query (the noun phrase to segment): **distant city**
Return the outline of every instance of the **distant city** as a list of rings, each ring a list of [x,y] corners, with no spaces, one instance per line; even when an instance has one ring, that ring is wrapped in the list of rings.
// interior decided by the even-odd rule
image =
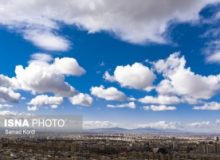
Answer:
[[[89,133],[83,133],[61,136],[57,136],[45,135],[33,137],[25,137],[1,136],[0,141],[0,159],[3,160],[75,160],[220,160],[220,142],[218,136],[196,135],[180,135],[172,136],[174,135],[142,134],[106,133],[103,132]]]

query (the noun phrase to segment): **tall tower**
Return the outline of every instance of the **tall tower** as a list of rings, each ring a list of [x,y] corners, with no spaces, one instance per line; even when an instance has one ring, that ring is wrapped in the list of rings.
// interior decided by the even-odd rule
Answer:
[[[176,141],[175,137],[172,137],[172,149],[175,150],[176,148]]]

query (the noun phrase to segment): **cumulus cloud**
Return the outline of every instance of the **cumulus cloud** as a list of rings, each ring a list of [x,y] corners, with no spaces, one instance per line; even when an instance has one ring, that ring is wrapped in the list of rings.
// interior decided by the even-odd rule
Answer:
[[[78,63],[76,59],[67,57],[63,57],[65,58],[55,58],[54,63],[51,68],[53,69],[54,68],[58,73],[66,75],[79,76],[80,76],[85,73],[85,71]]]
[[[16,103],[20,100],[21,96],[20,93],[18,93],[15,91],[14,90],[15,85],[12,79],[4,75],[0,74],[0,106],[3,107],[3,105],[7,105],[7,103]]]
[[[65,76],[80,76],[86,72],[78,63],[74,58],[65,57],[63,58],[57,58],[53,59],[53,57],[47,54],[41,53],[36,53],[32,55],[27,67],[24,67],[18,64],[15,69],[15,77],[10,78],[4,75],[0,75],[0,107],[2,107],[8,103],[15,103],[19,101],[21,97],[20,93],[14,92],[17,90],[25,91],[29,91],[35,94],[39,94],[37,93],[44,94],[51,93],[56,96],[49,97],[48,95],[40,95],[32,99],[28,104],[28,110],[36,111],[40,105],[48,105],[52,108],[56,108],[63,101],[63,97],[70,97],[71,102],[74,104],[88,105],[92,103],[93,99],[89,95],[85,94],[78,93],[69,83],[65,81]]]
[[[176,107],[172,106],[160,105],[151,105],[147,106],[144,106],[143,109],[145,110],[160,111],[171,111],[176,110]]]
[[[89,106],[92,104],[93,100],[93,99],[90,95],[81,93],[78,94],[74,96],[69,98],[70,102],[74,105]]]
[[[220,103],[216,102],[208,102],[200,106],[194,106],[193,109],[196,110],[220,110]]]
[[[20,94],[13,91],[12,89],[4,87],[0,87],[0,103],[7,103],[11,102],[9,103],[14,103],[18,102],[21,97],[21,96]]]
[[[83,128],[86,129],[90,129],[105,128],[111,128],[119,126],[118,125],[118,124],[113,122],[107,121],[83,121]]]
[[[157,42],[162,43],[166,41],[163,35],[171,20],[175,20],[181,22],[186,21],[190,21],[198,19],[199,11],[208,4],[219,0],[202,0],[198,1],[194,0],[165,0],[159,3],[153,0],[138,0],[134,1],[122,0],[119,2],[99,0],[65,0],[67,1],[51,0],[47,1],[41,0],[30,0],[27,2],[24,0],[18,0],[14,1],[10,0],[6,2],[4,1],[0,1],[0,24],[13,28],[19,28],[24,35],[25,38],[28,39],[38,46],[50,50],[63,50],[67,49],[66,39],[55,34],[60,28],[60,22],[69,25],[77,26],[86,30],[90,33],[104,31],[113,32],[118,37],[123,40],[134,43]],[[40,35],[38,33],[40,29]]]
[[[175,53],[170,55],[167,59],[157,61],[154,65],[156,70],[160,73],[162,73],[165,78],[165,79],[160,82],[156,89],[158,93],[167,95],[168,94],[180,95],[181,96],[190,97],[196,99],[208,99],[215,95],[220,89],[220,74],[216,75],[213,75],[205,76],[197,74],[191,71],[191,69],[186,67],[186,61],[184,57],[183,56],[181,57],[179,53]]]
[[[168,96],[160,95],[157,97],[150,96],[146,96],[144,97],[139,99],[140,102],[148,104],[162,104],[166,105],[171,104],[177,104],[181,103],[181,99],[177,98],[179,97],[173,96]]]
[[[117,66],[114,72],[114,75],[112,76],[107,72],[105,72],[104,77],[107,80],[111,81],[116,81],[120,83],[122,87],[127,87],[136,89],[140,89],[147,90],[151,88],[152,88],[152,84],[155,79],[155,76],[153,72],[147,67],[140,63],[134,63],[133,65],[119,66]]]
[[[136,108],[136,104],[133,102],[128,102],[130,103],[120,104],[114,105],[108,104],[107,107],[110,108],[128,108],[135,109]]]
[[[143,124],[139,124],[138,127],[144,128],[148,128],[163,129],[177,129],[177,128],[180,124],[176,122],[159,121],[158,122],[154,122]]]
[[[44,106],[49,106],[54,109],[58,107],[62,102],[63,104],[63,98],[61,97],[56,97],[45,95],[39,95],[34,98],[32,99],[31,100],[28,104],[28,110],[31,111],[35,111],[39,108],[37,107]]]
[[[16,84],[15,84],[13,80],[7,76],[0,74],[0,85],[1,87],[14,88]]]
[[[113,87],[105,88],[103,87],[105,86],[100,85],[102,86],[96,87],[92,87],[90,90],[92,95],[97,96],[95,97],[101,98],[106,100],[117,101],[122,101],[126,99],[126,95],[122,92],[118,90],[119,89]]]
[[[65,76],[71,75],[72,76],[79,76],[85,73],[85,71],[78,63],[74,58],[70,58],[66,57],[62,58],[55,58],[53,62],[51,63],[48,62],[39,58],[39,54],[38,57],[30,61],[28,66],[24,67],[20,65],[16,66],[16,67],[15,71],[16,75],[13,79],[13,82],[16,83],[17,88],[33,92],[34,93],[47,93],[49,92],[59,96],[68,96],[72,95],[76,92],[75,90],[69,83],[65,82]]]

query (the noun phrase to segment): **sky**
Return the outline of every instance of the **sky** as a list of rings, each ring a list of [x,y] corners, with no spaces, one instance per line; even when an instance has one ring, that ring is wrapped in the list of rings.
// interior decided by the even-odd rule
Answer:
[[[104,128],[115,127],[132,128],[145,127],[161,129],[172,129],[207,132],[220,132],[220,33],[220,0],[214,0],[164,0],[164,2],[139,0],[135,1],[127,0],[122,0],[116,3],[112,0],[68,0],[64,1],[54,0],[28,0],[6,1],[0,0],[0,110],[0,115],[15,114],[61,114],[82,115],[85,128]]]

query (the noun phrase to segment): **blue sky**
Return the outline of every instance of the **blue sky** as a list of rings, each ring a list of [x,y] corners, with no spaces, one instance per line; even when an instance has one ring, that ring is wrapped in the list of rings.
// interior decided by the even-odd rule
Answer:
[[[85,122],[94,124],[94,128],[101,127],[113,127],[117,126],[126,128],[145,127],[169,129],[178,129],[208,131],[220,131],[216,126],[220,124],[219,118],[220,108],[220,38],[219,40],[220,30],[219,16],[220,6],[217,0],[196,2],[196,1],[185,2],[170,0],[164,2],[165,8],[158,12],[159,3],[153,1],[146,3],[140,0],[136,3],[123,1],[116,5],[111,1],[85,1],[49,2],[31,0],[27,5],[24,0],[6,4],[0,1],[0,49],[1,56],[0,61],[0,114],[30,113],[39,114],[65,114],[82,115]],[[62,11],[65,7],[66,12]]]

